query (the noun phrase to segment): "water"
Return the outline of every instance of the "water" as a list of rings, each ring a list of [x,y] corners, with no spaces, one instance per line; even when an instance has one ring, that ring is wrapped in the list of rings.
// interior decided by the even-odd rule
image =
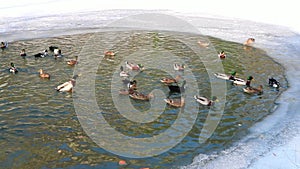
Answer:
[[[94,34],[82,34],[78,35],[68,35],[49,38],[35,39],[10,42],[8,50],[1,51],[1,120],[1,166],[9,168],[37,168],[82,167],[117,168],[119,160],[124,158],[110,153],[97,146],[82,129],[75,113],[73,102],[74,94],[66,93],[59,93],[53,89],[73,76],[74,67],[67,66],[65,60],[73,58],[81,52],[83,45]],[[226,51],[228,58],[222,61],[226,73],[236,69],[240,77],[254,76],[256,80],[253,85],[263,84],[265,88],[264,94],[260,96],[251,96],[243,93],[241,87],[233,86],[228,82],[227,86],[226,107],[221,121],[214,135],[202,144],[198,144],[198,138],[209,110],[205,107],[200,107],[196,122],[191,131],[176,147],[160,155],[149,158],[139,159],[125,158],[129,164],[128,168],[138,168],[142,167],[161,168],[177,167],[189,164],[198,153],[212,153],[220,151],[248,134],[248,128],[271,113],[275,106],[274,101],[288,85],[284,75],[284,68],[273,60],[263,51],[257,48],[244,49],[243,45],[214,38],[208,37],[218,52],[222,50]],[[100,37],[121,38],[131,35],[126,44],[114,45],[113,50],[118,52],[116,57],[113,61],[105,60],[100,63],[97,71],[95,84],[97,104],[104,110],[103,114],[109,123],[121,132],[134,137],[148,137],[161,133],[175,121],[179,110],[168,106],[160,117],[152,122],[141,125],[122,118],[115,108],[110,96],[123,87],[117,80],[116,88],[110,89],[111,79],[118,69],[120,64],[124,64],[124,58],[136,50],[134,46],[148,45],[162,48],[175,54],[188,65],[196,78],[201,94],[210,96],[210,80],[202,62],[197,61],[198,57],[194,56],[192,51],[174,37],[179,36],[186,42],[195,43],[199,39],[199,35],[175,32],[126,31],[124,32],[113,32],[97,33]],[[167,88],[159,83],[159,79],[168,75],[167,73],[156,69],[150,69],[140,73],[136,77],[139,87],[144,93],[148,93],[154,89],[159,89],[168,97]],[[64,58],[54,59],[50,57],[35,59],[32,55],[41,51],[51,45],[59,46],[63,52]],[[150,64],[155,56],[163,61],[159,64],[168,65],[173,63],[168,54],[160,53],[149,53],[145,52],[148,59],[142,60],[145,65]],[[267,79],[270,75],[275,76],[281,82],[283,87],[279,92],[267,87]],[[129,102],[137,109],[141,111],[148,111],[150,104],[133,100]],[[52,75],[50,80],[40,79],[37,71],[41,68]],[[16,74],[9,74],[8,69],[10,62],[14,62],[20,72]],[[29,56],[24,59],[18,55],[21,48],[25,48]],[[212,55],[208,55],[213,61],[220,62],[216,52]],[[199,106],[196,102],[191,102],[191,107],[186,108],[187,112]],[[97,58],[102,57],[103,53],[99,51],[89,57]],[[141,61],[138,54],[130,56],[133,61]],[[213,83],[222,83],[222,80],[214,78]],[[106,133],[103,137],[110,137],[110,133]],[[91,49],[97,52],[97,46]],[[255,60],[256,64],[249,64]],[[128,97],[116,95],[121,98]],[[186,79],[192,78],[186,75]],[[189,91],[193,91],[190,87]]]

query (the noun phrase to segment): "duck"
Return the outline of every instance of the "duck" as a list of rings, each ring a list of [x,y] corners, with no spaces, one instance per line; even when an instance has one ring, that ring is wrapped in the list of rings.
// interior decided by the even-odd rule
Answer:
[[[60,49],[58,47],[54,46],[50,46],[49,49],[51,52],[54,52],[55,49]]]
[[[185,66],[183,65],[185,64],[180,65],[175,63],[174,66],[174,70],[180,71],[184,71]]]
[[[127,68],[131,69],[132,70],[144,70],[144,66],[141,64],[137,64],[131,63],[127,61],[125,63]]]
[[[272,87],[277,88],[277,90],[280,86],[280,83],[275,79],[272,77],[270,78],[269,79],[269,86]]]
[[[15,63],[11,63],[11,67],[9,69],[10,72],[13,73],[17,73],[18,71],[14,64]]]
[[[20,53],[20,56],[25,57],[27,55],[25,49],[22,49]]]
[[[198,41],[199,46],[205,48],[207,48],[210,44],[210,43]]]
[[[123,77],[128,77],[130,74],[128,72],[124,71],[124,67],[122,65],[120,68],[120,76]]]
[[[123,79],[122,80],[123,84],[127,86],[129,89],[129,85],[135,84],[136,86],[137,81],[135,80],[131,80],[127,78]]]
[[[164,83],[165,84],[169,84],[176,83],[182,78],[180,77],[182,76],[178,75],[174,78],[165,77],[161,79],[160,78],[160,82]]]
[[[141,93],[136,91],[136,92],[131,93],[133,94],[129,94],[129,97],[133,99],[138,100],[149,101],[150,99],[154,97],[155,96],[151,93],[150,93],[147,95]]]
[[[62,55],[61,53],[62,53],[61,49],[56,48],[55,50],[54,48],[54,56],[55,58],[59,58],[63,56]]]
[[[236,79],[232,82],[236,85],[246,85],[244,86],[250,87],[251,81],[255,79],[251,76],[248,76],[247,80],[240,79],[238,78],[234,78]]]
[[[224,51],[221,51],[218,55],[219,58],[221,59],[225,59],[226,57],[226,55]]]
[[[183,93],[185,90],[186,80],[184,80],[182,84],[182,86],[178,86],[178,84],[176,85],[168,85],[168,87],[170,91],[170,92]]]
[[[41,58],[48,56],[48,51],[46,48],[42,53],[38,53],[33,56],[36,58],[42,57]]]
[[[40,74],[38,75],[42,78],[45,78],[50,79],[50,74],[44,72],[43,69],[40,69],[39,72]]]
[[[112,51],[105,51],[104,54],[105,57],[111,57],[111,58],[115,56],[115,53]]]
[[[68,60],[67,63],[68,65],[73,66],[77,64],[78,64],[78,56],[75,56],[75,59]]]
[[[263,92],[263,86],[261,85],[259,85],[258,88],[256,88],[248,86],[244,88],[243,89],[244,92],[250,94],[262,94]]]
[[[183,107],[185,103],[184,97],[179,98],[181,99],[169,99],[171,98],[164,99],[165,102],[170,105],[174,107],[179,107],[177,108],[182,107]]]
[[[57,86],[55,89],[60,92],[71,92],[73,91],[73,87],[74,87],[76,82],[76,78],[80,76],[78,75],[76,75],[72,77],[73,78],[69,80],[69,81]]]
[[[5,43],[6,42],[1,42],[0,48],[3,50],[6,48],[7,48],[8,44],[7,42]]]
[[[215,102],[217,102],[218,101],[216,96],[213,96],[211,100],[207,98],[202,96],[194,95],[194,99],[199,103],[206,106],[213,106]]]
[[[234,77],[236,76],[236,71],[232,71],[230,74],[230,75],[225,74],[221,73],[214,73],[215,76],[220,79],[229,80],[231,81],[238,80],[239,78]],[[241,80],[243,80],[243,79],[239,79]]]
[[[245,46],[251,46],[255,41],[255,39],[253,38],[248,38],[244,43]]]
[[[132,94],[136,92],[137,92],[137,85],[136,87],[137,82],[136,80],[132,80],[130,81],[126,79],[123,81],[126,85],[127,83],[127,89],[121,89],[119,92],[119,94],[125,95]],[[125,81],[127,82],[124,82]]]
[[[136,80],[132,80],[128,82],[130,83],[127,84],[127,88],[130,89],[137,90],[137,81]]]

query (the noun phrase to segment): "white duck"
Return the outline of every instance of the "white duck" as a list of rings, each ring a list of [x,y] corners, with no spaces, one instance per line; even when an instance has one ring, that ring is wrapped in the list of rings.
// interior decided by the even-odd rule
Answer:
[[[129,75],[129,73],[125,71],[124,70],[123,66],[121,66],[120,69],[121,73],[120,71],[120,76],[123,77],[128,77]]]
[[[214,95],[210,101],[208,98],[207,98],[200,96],[195,95],[194,97],[197,102],[203,105],[208,106],[212,106],[213,105],[216,100],[217,102],[217,97],[215,96]]]
[[[74,85],[75,87],[76,79],[79,75],[75,75],[71,80],[60,85],[55,88],[57,91],[64,92],[72,92]]]

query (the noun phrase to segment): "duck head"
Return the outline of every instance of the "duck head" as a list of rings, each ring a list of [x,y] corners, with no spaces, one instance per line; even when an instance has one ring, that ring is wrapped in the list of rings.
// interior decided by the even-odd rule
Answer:
[[[231,74],[233,76],[237,75],[236,74],[236,71],[232,71]]]
[[[250,81],[254,79],[253,76],[248,76],[247,80],[251,80]]]
[[[140,69],[144,69],[144,65],[142,64],[137,64]]]

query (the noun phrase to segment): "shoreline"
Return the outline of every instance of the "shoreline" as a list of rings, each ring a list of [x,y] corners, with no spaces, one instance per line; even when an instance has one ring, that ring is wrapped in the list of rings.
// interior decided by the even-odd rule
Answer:
[[[283,163],[293,169],[299,168],[300,164],[300,149],[294,147],[296,142],[300,142],[300,132],[299,130],[300,126],[294,124],[299,124],[300,115],[296,114],[293,116],[299,116],[292,120],[290,116],[286,120],[285,115],[287,116],[291,113],[296,113],[297,108],[300,103],[299,99],[296,99],[297,94],[293,93],[295,89],[299,94],[299,89],[296,88],[298,82],[289,75],[291,75],[299,72],[299,68],[297,72],[294,71],[300,63],[299,59],[293,60],[289,54],[279,55],[275,49],[274,45],[280,48],[279,50],[289,51],[293,51],[293,46],[292,49],[287,49],[289,41],[289,37],[299,38],[299,34],[292,32],[291,34],[279,38],[277,43],[271,42],[273,44],[273,48],[269,47],[268,41],[254,44],[268,53],[267,54],[276,62],[283,66],[285,70],[285,77],[288,83],[287,89],[275,100],[279,105],[273,113],[267,116],[253,126],[249,128],[250,134],[236,144],[236,147],[224,150],[223,154],[217,157],[214,155],[203,157],[211,161],[204,165],[203,164],[200,159],[194,158],[194,162],[190,165],[183,168],[197,168],[200,166],[204,168],[225,168],[232,169],[249,168],[258,169],[271,168],[275,169],[280,167],[279,163]],[[291,162],[288,158],[285,158],[283,153],[279,151],[286,148],[292,156],[293,159],[298,159],[298,161]],[[216,36],[216,37],[235,42],[239,40],[224,35]],[[291,100],[291,95],[294,103],[291,105],[286,100]],[[255,147],[260,145],[265,145],[265,147]],[[275,153],[277,155],[277,159],[273,158]],[[268,139],[262,138],[271,135]],[[292,135],[292,141],[288,141]],[[291,59],[288,64],[287,59]],[[291,121],[294,126],[290,125]],[[200,154],[199,157],[204,156]],[[276,123],[280,122],[279,125]],[[271,147],[268,143],[272,145]],[[265,166],[269,165],[269,167]]]

